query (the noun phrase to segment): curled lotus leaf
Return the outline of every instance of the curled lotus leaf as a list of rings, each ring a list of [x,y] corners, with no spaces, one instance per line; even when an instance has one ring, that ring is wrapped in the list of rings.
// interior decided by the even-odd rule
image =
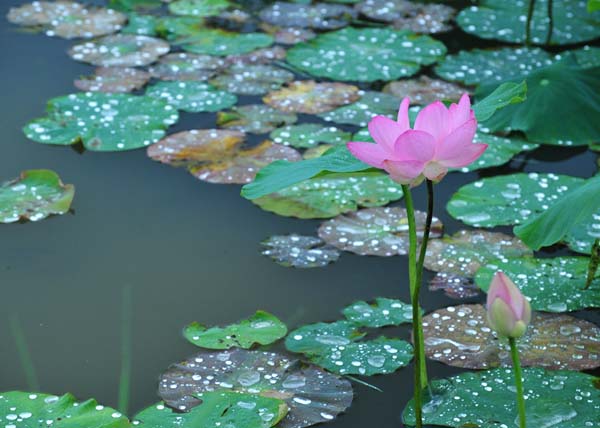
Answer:
[[[360,98],[359,90],[357,86],[341,83],[327,82],[319,83],[312,81],[296,81],[290,83],[284,88],[270,93],[263,97],[263,102],[282,111],[287,112],[313,114],[323,113],[354,102]]]
[[[249,349],[255,344],[268,345],[283,337],[287,334],[287,327],[275,316],[264,311],[257,311],[254,315],[249,318],[225,327],[215,327],[209,328],[196,322],[194,322],[185,327],[183,333],[185,338],[194,345],[204,348],[211,349],[228,349],[234,347]]]
[[[355,102],[346,106],[342,106],[334,110],[320,114],[319,116],[326,121],[333,122],[340,124],[348,124],[365,127],[372,118],[377,115],[392,117],[396,117],[400,103],[400,99],[388,94],[379,92],[368,91],[361,94],[361,98]]]
[[[79,3],[68,1],[58,1],[54,2],[44,1],[36,1],[10,9],[7,18],[11,23],[24,26],[41,26],[45,28],[47,36],[57,36],[68,39],[77,38],[89,38],[106,35],[119,31],[127,20],[126,15],[111,9],[99,8],[88,8]]]
[[[464,299],[478,296],[480,293],[480,289],[475,284],[473,278],[453,274],[444,272],[439,272],[429,281],[429,290],[433,291],[442,290],[444,291],[446,296],[453,299]]]
[[[565,242],[571,250],[581,253],[590,254],[594,243],[596,239],[600,239],[600,212],[597,211],[589,217],[581,222],[577,223],[568,233],[565,237]]]
[[[337,145],[344,144],[351,140],[351,133],[342,130],[332,126],[324,126],[319,124],[307,123],[308,124],[292,125],[279,128],[271,132],[270,137],[273,141],[280,144],[287,145],[297,148],[305,148],[309,149],[318,147],[321,143],[329,145],[326,149],[330,148],[333,145]]]
[[[170,12],[175,15],[181,15],[199,17],[206,17],[218,15],[231,6],[230,0],[176,0],[171,2],[168,7]]]
[[[220,56],[237,55],[248,53],[260,48],[264,48],[270,46],[273,42],[272,36],[264,33],[239,33],[231,32],[220,29],[201,29],[188,36],[180,38],[177,42],[185,51],[198,54],[207,54]]]
[[[435,380],[430,384],[431,398],[423,405],[423,424],[428,425],[458,428],[475,427],[493,428],[518,426],[515,398],[514,373],[512,369],[501,368],[483,371],[462,373],[447,379]],[[540,368],[524,368],[523,373],[523,385],[527,395],[527,426],[539,428],[546,427],[584,428],[597,426],[600,419],[600,394],[598,388],[598,378],[592,375],[566,370],[551,371]],[[414,426],[416,422],[412,400],[403,411],[403,420],[406,425]]]
[[[508,342],[498,337],[494,331],[490,329],[486,317],[486,310],[483,305],[474,304],[446,307],[423,317],[425,349],[427,357],[453,366],[471,369],[486,369],[500,367],[512,367],[512,362]],[[517,342],[521,364],[525,366],[543,367],[550,369],[577,370],[590,370],[600,366],[600,346],[597,341],[600,336],[600,328],[593,323],[567,315],[542,313],[534,312],[526,333]]]
[[[114,93],[128,93],[142,88],[149,81],[151,77],[149,73],[145,71],[128,67],[100,67],[95,70],[94,75],[82,77],[74,81],[74,84],[77,89],[84,91]]]
[[[396,299],[382,298],[376,298],[375,302],[369,303],[362,301],[357,301],[342,310],[342,314],[350,321],[360,326],[372,328],[376,328],[388,326],[396,326],[405,323],[412,323],[412,305],[403,302]]]
[[[70,184],[64,185],[55,172],[48,170],[28,170],[22,172],[19,178],[3,183],[0,187],[0,223],[11,223],[24,219],[32,221],[38,221],[51,215],[67,213],[70,208],[75,191],[74,186]]]
[[[427,249],[424,265],[427,269],[437,272],[442,272],[472,278],[480,267],[498,259],[503,259],[533,256],[533,252],[518,238],[501,233],[482,230],[461,230],[451,236],[447,236],[443,238],[430,240]]]
[[[81,142],[86,149],[96,151],[118,151],[129,150],[147,146],[159,140],[164,136],[166,128],[179,120],[177,110],[163,101],[148,97],[125,94],[108,94],[97,92],[87,92],[67,95],[51,99],[47,106],[47,117],[31,121],[24,128],[24,133],[29,139],[44,144],[69,145]]]
[[[314,38],[318,35],[312,30],[307,28],[291,27],[282,27],[265,23],[261,23],[260,28],[267,33],[272,35],[276,43],[287,45],[294,45]]]
[[[348,28],[322,34],[311,40],[296,45],[288,51],[287,60],[293,66],[314,76],[344,81],[361,81],[370,82],[380,80],[387,81],[416,74],[422,65],[430,65],[442,58],[446,51],[445,45],[427,36],[420,36],[408,31],[399,31],[387,28]]]
[[[366,0],[356,5],[356,9],[363,15],[372,20],[390,23],[397,29],[406,29],[418,33],[430,34],[448,31],[453,28],[450,24],[456,12],[455,9],[447,5],[432,3],[418,3],[405,0]]]
[[[273,47],[268,47],[257,49],[247,53],[230,55],[226,57],[227,62],[232,65],[247,65],[270,64],[276,61],[285,59],[286,55],[286,50],[279,46],[271,46]]]
[[[151,75],[157,79],[169,81],[203,81],[208,80],[226,68],[227,64],[223,58],[210,55],[199,55],[187,53],[172,53],[161,57],[159,61],[151,66],[148,70]]]
[[[468,90],[456,84],[437,79],[433,79],[427,76],[421,76],[413,79],[407,79],[390,82],[383,87],[383,92],[394,96],[399,99],[406,97],[410,98],[411,104],[422,105],[426,105],[438,100],[444,100],[457,102],[464,93]]]
[[[285,418],[279,423],[278,428],[301,428],[332,420],[352,403],[353,395],[352,388],[349,381],[327,372],[313,365],[306,365],[294,358],[278,353],[234,349],[230,351],[209,351],[198,353],[182,363],[172,365],[161,377],[159,383],[159,395],[170,406],[183,411],[187,411],[201,403],[196,394],[217,390],[259,394],[263,396],[280,398],[286,402],[289,410]]]
[[[404,255],[408,253],[409,244],[408,231],[408,222],[405,209],[397,207],[387,207],[383,208],[370,208],[339,216],[323,223],[319,228],[318,233],[319,237],[329,244],[342,250],[362,255],[386,256]],[[415,211],[418,239],[422,237],[425,225],[426,213],[419,211]],[[431,238],[441,237],[443,226],[439,219],[434,217],[432,224]]]
[[[242,146],[245,139],[245,134],[239,131],[219,130],[192,130],[178,133],[169,136],[148,148],[148,156],[153,159],[174,166],[187,168],[191,174],[204,181],[215,183],[246,183],[251,182],[259,169],[276,160],[301,160],[300,154],[293,149],[266,141],[254,147],[246,148]]]
[[[469,225],[477,227],[492,227],[500,225],[507,225],[520,224],[532,216],[542,213],[552,204],[570,190],[575,188],[582,183],[583,179],[569,176],[550,173],[539,173],[531,172],[485,178],[463,186],[451,198],[447,205],[447,209],[451,216]]]
[[[331,173],[309,179],[252,201],[263,209],[280,215],[301,218],[325,218],[334,217],[345,212],[354,211],[361,207],[382,206],[399,199],[403,196],[401,187],[386,175],[376,171],[371,172],[343,173]]]
[[[194,81],[163,81],[148,87],[146,91],[146,96],[165,100],[166,102],[179,110],[190,112],[215,112],[232,106],[237,103],[237,97],[229,92],[219,90],[211,85],[202,82]]]
[[[88,63],[96,66],[111,67],[117,66],[124,67],[146,66],[154,62],[160,57],[168,53],[170,49],[169,44],[163,40],[148,36],[119,34],[102,37],[93,41],[83,42],[75,45],[69,51],[69,55],[75,60]]]
[[[261,245],[266,248],[262,251],[262,254],[269,257],[278,264],[285,267],[306,268],[323,267],[338,260],[340,254],[339,250],[331,246],[325,244],[321,239],[311,236],[304,236],[293,234],[291,235],[278,235],[270,237],[262,242]]]
[[[197,394],[197,398],[202,400],[202,404],[195,407],[186,413],[177,412],[161,403],[149,407],[136,414],[134,424],[146,428],[175,428],[206,427],[251,428],[269,428],[276,425],[287,414],[287,406],[284,401],[278,398],[262,396],[255,394],[225,391],[210,391]]]
[[[217,116],[217,125],[223,128],[258,134],[268,133],[281,126],[289,125],[295,123],[298,119],[296,115],[292,113],[285,113],[266,105],[254,104],[235,107],[230,111],[219,112]]]
[[[72,426],[103,428],[130,428],[131,424],[126,417],[114,409],[99,404],[96,400],[92,399],[80,402],[71,394],[67,394],[60,396],[39,393],[35,392],[11,391],[7,392],[0,392],[0,413],[9,425],[26,428],[39,426],[41,420],[45,426],[65,427]]]
[[[488,290],[493,276],[499,269],[513,280],[530,301],[532,309],[537,310],[557,313],[578,310],[586,308],[600,308],[600,276],[596,276],[587,289],[585,285],[588,271],[589,257],[571,257],[531,258],[497,260],[479,269],[475,278],[476,284],[484,291]]]
[[[257,64],[255,65],[247,65],[239,64],[231,67],[211,80],[210,83],[215,86],[236,94],[247,95],[259,95],[264,94],[271,90],[278,89],[281,85],[294,79],[293,73],[283,69],[270,65]]]
[[[349,24],[350,21],[356,17],[356,12],[350,7],[343,5],[336,5],[328,3],[317,3],[313,5],[307,4],[301,4],[278,1],[260,12],[260,19],[270,24],[274,25],[291,27],[308,28],[323,30],[329,30],[341,28]]]

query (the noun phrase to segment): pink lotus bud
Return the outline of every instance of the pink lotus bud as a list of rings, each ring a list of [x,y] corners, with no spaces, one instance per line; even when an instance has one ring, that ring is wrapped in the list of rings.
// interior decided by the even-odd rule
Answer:
[[[531,319],[531,308],[529,302],[510,278],[502,272],[498,271],[495,275],[491,283],[487,296],[487,317],[489,325],[501,336],[509,338],[519,338],[524,334]]]

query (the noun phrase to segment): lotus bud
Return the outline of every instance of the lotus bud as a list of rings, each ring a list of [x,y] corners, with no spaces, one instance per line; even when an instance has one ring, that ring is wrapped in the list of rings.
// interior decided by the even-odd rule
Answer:
[[[531,308],[529,302],[510,278],[503,273],[499,271],[495,275],[491,283],[487,296],[487,317],[489,325],[501,336],[509,338],[519,338],[524,334],[531,320]]]

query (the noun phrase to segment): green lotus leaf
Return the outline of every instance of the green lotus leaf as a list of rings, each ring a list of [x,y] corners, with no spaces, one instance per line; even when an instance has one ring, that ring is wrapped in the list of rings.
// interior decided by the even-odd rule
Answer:
[[[235,55],[248,53],[256,49],[270,46],[273,42],[273,37],[264,33],[236,33],[218,29],[201,29],[188,36],[180,39],[177,41],[185,51],[198,54],[207,54],[220,56]]]
[[[176,0],[169,3],[169,11],[175,15],[182,15],[198,17],[208,17],[217,15],[231,6],[230,0]]]
[[[321,239],[311,236],[304,236],[293,234],[291,235],[280,235],[272,236],[261,242],[261,246],[265,247],[261,254],[269,257],[278,264],[285,267],[308,268],[323,267],[338,260],[341,251],[330,245],[325,245]]]
[[[235,107],[230,111],[222,111],[217,114],[217,125],[223,128],[258,134],[268,133],[281,126],[292,124],[296,122],[298,118],[294,113],[285,113],[266,105],[258,104]]]
[[[213,85],[233,93],[244,95],[261,95],[273,90],[280,88],[284,83],[294,80],[294,74],[281,68],[266,64],[258,64],[254,65],[242,64],[238,64],[231,67],[213,78],[210,82]]]
[[[359,100],[351,104],[343,106],[331,111],[319,114],[320,117],[327,121],[334,122],[340,124],[350,124],[365,127],[375,115],[381,115],[391,117],[396,117],[400,103],[399,99],[391,95],[379,92],[368,91],[363,94]]]
[[[364,301],[357,301],[345,308],[342,312],[348,320],[360,326],[374,328],[389,326],[396,326],[405,323],[412,323],[412,305],[403,302],[396,299],[382,298],[376,298],[374,303],[368,303]]]
[[[187,81],[171,81],[167,82],[159,82],[149,87],[146,91],[146,96],[165,100],[166,102],[179,110],[190,112],[216,112],[231,107],[237,103],[237,97],[227,92],[219,90],[212,86],[203,82]]]
[[[310,148],[317,147],[320,143],[332,145],[339,145],[344,144],[351,140],[351,134],[335,127],[309,123],[308,124],[292,125],[279,128],[271,132],[270,137],[273,141],[280,144],[287,145],[297,148]]]
[[[260,12],[260,19],[270,24],[285,27],[312,28],[322,30],[328,30],[337,29],[348,25],[351,20],[355,18],[357,14],[352,7],[341,5],[336,5],[325,3],[318,3],[309,6],[302,4],[297,4],[286,2],[277,1]]]

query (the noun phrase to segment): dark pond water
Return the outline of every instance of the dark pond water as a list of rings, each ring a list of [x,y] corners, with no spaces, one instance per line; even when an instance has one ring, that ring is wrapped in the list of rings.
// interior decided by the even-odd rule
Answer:
[[[120,153],[79,153],[68,147],[47,146],[27,141],[20,129],[29,120],[44,115],[45,100],[74,91],[73,78],[90,72],[92,67],[71,61],[65,53],[72,42],[19,31],[3,20],[9,8],[26,1],[4,0],[0,6],[0,75],[2,147],[0,166],[2,180],[14,177],[23,169],[46,168],[56,170],[66,182],[75,184],[77,190],[72,213],[35,223],[0,225],[0,344],[0,390],[37,388],[48,393],[71,392],[81,398],[94,397],[104,404],[116,406],[121,363],[122,309],[124,290],[132,289],[133,303],[128,309],[132,317],[132,379],[130,415],[159,399],[156,394],[157,376],[171,363],[181,360],[197,351],[180,336],[181,327],[194,320],[208,324],[231,323],[261,308],[274,313],[291,326],[338,318],[340,309],[354,300],[386,296],[408,300],[406,257],[378,258],[344,254],[337,263],[324,269],[296,270],[281,267],[259,254],[259,242],[270,235],[293,233],[313,234],[320,222],[279,217],[263,211],[239,196],[240,187],[202,183],[183,171],[150,161],[143,150]],[[348,412],[329,426],[347,428],[373,426],[384,428],[400,426],[400,414],[411,393],[412,368],[403,369],[392,375],[368,379],[385,393],[355,384],[356,400]],[[596,173],[596,154],[582,149],[545,148],[532,152],[525,166],[520,157],[506,167],[483,173],[487,175],[524,171],[553,172],[588,177]],[[437,187],[437,212],[450,234],[462,226],[445,214],[443,207],[456,188],[479,177],[479,173],[451,174]],[[185,114],[172,131],[215,127],[214,114]],[[26,375],[13,333],[17,324],[27,344],[35,374]],[[456,303],[440,293],[424,292],[423,305],[428,311]],[[433,377],[444,377],[461,371],[431,361],[430,368]],[[600,324],[599,311],[575,314]],[[454,49],[462,39],[452,35],[444,39]],[[388,331],[406,339],[410,335],[407,328]],[[424,209],[422,188],[416,194],[417,206]]]

